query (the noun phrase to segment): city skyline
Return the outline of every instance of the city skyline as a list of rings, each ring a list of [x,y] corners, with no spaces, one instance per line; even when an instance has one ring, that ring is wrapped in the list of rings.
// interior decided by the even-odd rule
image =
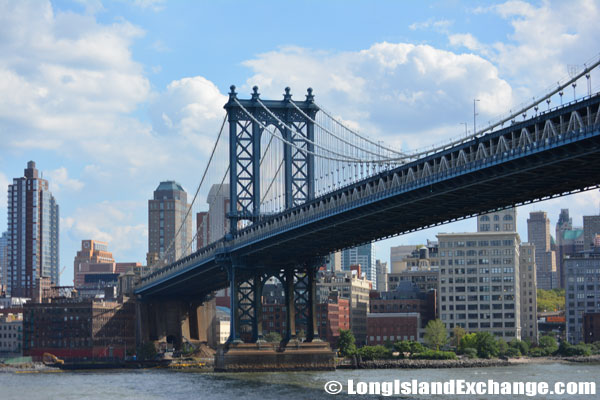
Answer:
[[[477,120],[481,125],[567,76],[567,64],[582,64],[597,53],[593,45],[599,29],[594,22],[600,13],[594,2],[581,1],[578,8],[587,10],[569,21],[569,9],[559,3],[498,2],[484,9],[469,1],[461,8],[442,3],[436,9],[387,3],[374,13],[382,18],[384,8],[393,24],[369,24],[364,2],[343,10],[337,1],[320,6],[346,22],[323,28],[327,20],[308,9],[290,14],[291,7],[302,8],[297,2],[290,5],[259,4],[241,19],[231,6],[138,2],[139,7],[115,2],[85,3],[63,1],[51,3],[5,3],[0,6],[7,36],[4,55],[0,57],[0,73],[12,78],[5,90],[16,95],[3,100],[4,114],[0,115],[0,136],[7,145],[0,150],[0,229],[6,231],[6,188],[30,159],[36,161],[61,207],[61,257],[67,266],[83,239],[107,241],[117,259],[144,262],[147,250],[147,200],[160,181],[177,180],[188,193],[194,193],[208,148],[218,130],[229,84],[237,84],[241,99],[249,97],[250,87],[257,83],[264,98],[280,98],[285,86],[292,86],[292,93],[299,99],[310,85],[321,103],[362,131],[404,149],[415,149],[461,135],[466,120],[471,130],[473,98],[479,98]],[[525,221],[531,211],[545,210],[554,228],[561,208],[569,208],[575,225],[582,225],[582,215],[598,215],[600,195],[596,191],[519,208],[517,228],[523,242],[527,240]],[[424,243],[440,232],[475,232],[475,220],[469,220],[375,243],[378,258],[389,262],[389,246]],[[244,49],[241,30],[261,24],[258,15],[272,7],[273,14],[289,15],[289,25],[279,38],[267,36],[268,29],[256,28],[263,43]],[[192,38],[207,37],[218,32],[223,44],[194,43]],[[186,6],[190,9],[178,29],[168,32]],[[17,59],[35,49],[35,55],[26,68]],[[100,36],[108,38],[93,50],[82,50]],[[516,56],[528,52],[536,61],[513,62]],[[201,193],[201,204],[207,209],[205,198],[212,183],[208,182]],[[61,278],[63,284],[73,281],[69,267]],[[194,18],[204,17],[205,26],[192,27]],[[391,97],[387,102],[372,99],[381,92]],[[305,35],[306,20],[312,20],[315,27]],[[46,34],[50,39],[42,45],[35,40]],[[556,35],[551,48],[543,37]],[[228,21],[228,33],[216,21]],[[595,74],[591,76],[594,89],[600,81]],[[566,91],[564,100],[571,101],[573,93]],[[331,70],[326,80],[318,72]],[[584,94],[586,87],[577,87],[578,94]],[[34,108],[28,114],[25,103]],[[302,71],[293,64],[305,65]],[[21,27],[28,35],[19,35]]]

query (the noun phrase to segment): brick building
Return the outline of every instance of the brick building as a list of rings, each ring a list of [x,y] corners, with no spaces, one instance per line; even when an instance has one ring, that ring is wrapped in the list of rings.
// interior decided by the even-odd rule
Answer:
[[[419,328],[421,325],[421,317],[419,313],[369,313],[367,316],[367,345],[382,345],[390,342],[393,343],[402,340],[419,340]]]
[[[26,303],[23,310],[23,352],[25,356],[31,356],[35,360],[40,359],[45,351],[65,360],[104,359],[124,358],[128,349],[133,350],[135,346],[135,309],[134,304],[130,302],[124,303],[96,301],[90,299],[65,298],[54,299],[49,303]]]
[[[436,295],[436,290],[423,291],[415,284],[409,281],[401,281],[394,291],[380,292],[371,291],[370,307],[369,311],[371,314],[376,313],[419,313],[421,317],[422,328],[424,328],[429,321],[435,319],[437,314]]]

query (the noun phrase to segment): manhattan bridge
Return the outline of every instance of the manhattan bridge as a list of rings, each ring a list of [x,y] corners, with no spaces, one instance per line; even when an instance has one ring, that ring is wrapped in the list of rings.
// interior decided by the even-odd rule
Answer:
[[[172,259],[176,242],[181,241],[184,222],[191,223],[193,205],[199,202],[201,188],[219,182],[218,191],[227,190],[230,199],[228,212],[229,232],[201,249],[196,247],[198,231],[184,243],[186,256],[173,262],[164,261],[141,280],[135,291],[143,317],[138,318],[138,333],[145,340],[155,340],[166,335],[183,335],[178,331],[184,318],[197,327],[195,310],[218,289],[229,288],[231,317],[229,345],[242,342],[261,343],[263,329],[261,296],[263,285],[272,277],[279,279],[285,291],[286,325],[284,343],[295,342],[297,333],[296,324],[301,320],[306,326],[306,343],[318,342],[316,311],[316,271],[334,251],[459,220],[497,210],[598,188],[600,181],[600,94],[591,89],[591,74],[600,64],[600,58],[589,63],[545,93],[479,130],[446,143],[416,151],[401,151],[357,132],[316,102],[313,90],[309,88],[303,100],[294,100],[288,87],[281,100],[262,100],[256,86],[248,99],[239,99],[235,86],[231,86],[225,116],[192,203],[176,236],[162,255],[163,260]],[[577,83],[580,89],[587,86],[587,95],[576,98]],[[573,89],[573,101],[563,103],[563,97]],[[188,327],[186,334],[197,337],[197,328]]]

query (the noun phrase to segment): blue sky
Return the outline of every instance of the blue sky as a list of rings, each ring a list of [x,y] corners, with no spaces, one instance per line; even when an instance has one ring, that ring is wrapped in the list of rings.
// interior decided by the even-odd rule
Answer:
[[[61,267],[66,265],[61,284],[71,284],[73,259],[82,239],[106,240],[117,261],[144,261],[147,248],[147,201],[160,180],[176,179],[190,192],[195,190],[210,147],[218,131],[229,85],[236,84],[241,97],[246,97],[254,83],[260,87],[263,98],[279,98],[287,85],[299,96],[311,85],[319,103],[372,137],[409,150],[446,140],[464,132],[463,121],[472,129],[472,99],[479,98],[478,121],[484,123],[541,93],[567,75],[567,65],[580,65],[600,54],[597,39],[600,33],[600,4],[591,0],[522,2],[430,1],[172,1],[148,0],[0,1],[0,188],[5,188],[13,177],[22,176],[27,160],[36,160],[61,207]],[[570,208],[575,224],[581,225],[581,216],[599,212],[600,193],[590,192],[518,209],[520,238],[526,240],[526,217],[531,210],[546,210],[553,225],[561,208]],[[468,221],[376,243],[377,257],[387,261],[391,245],[421,243],[441,231],[474,231],[474,221]],[[0,190],[0,227],[6,227],[6,189]],[[592,87],[598,92],[600,76],[592,74]],[[579,82],[578,95],[585,93],[585,82]],[[566,91],[565,100],[572,100],[572,92]]]

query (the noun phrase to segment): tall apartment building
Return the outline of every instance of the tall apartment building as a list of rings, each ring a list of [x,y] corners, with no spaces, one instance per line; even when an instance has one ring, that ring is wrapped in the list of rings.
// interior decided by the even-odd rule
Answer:
[[[569,216],[569,209],[561,209],[561,210],[556,227],[556,260],[558,283],[558,287],[565,289],[566,283],[566,277],[564,265],[564,259],[568,256],[574,256],[584,250],[584,232],[582,227],[573,227],[572,220]]]
[[[557,280],[556,257],[555,252],[551,250],[550,223],[545,212],[531,212],[528,221],[528,242],[534,245],[536,253],[535,260],[537,271],[537,288],[548,290],[558,286]]]
[[[374,244],[369,243],[367,244],[347,249],[342,251],[342,270],[349,271],[351,266],[360,264],[362,272],[366,273],[366,278],[376,286],[376,265]]]
[[[337,292],[341,298],[348,299],[350,304],[350,327],[355,337],[358,344],[362,344],[366,343],[367,329],[367,314],[369,307],[369,295],[372,288],[372,283],[364,277],[359,277],[348,271],[334,273],[325,271],[320,271],[317,283],[317,303],[325,303],[332,292]]]
[[[507,208],[509,209],[500,210],[495,212],[477,216],[477,232],[516,232],[517,213],[516,208]]]
[[[379,291],[387,291],[387,277],[389,272],[387,262],[383,262],[380,260],[376,260],[376,283],[375,288]]]
[[[48,277],[53,285],[59,285],[59,207],[49,190],[48,181],[40,178],[34,161],[29,161],[22,177],[13,179],[13,183],[8,188],[8,225],[6,291],[8,295],[19,297],[32,297],[36,291],[37,283],[43,277]]]
[[[439,268],[438,313],[450,332],[455,326],[459,326],[470,332],[487,331],[508,341],[521,338],[519,254],[519,235],[513,232],[485,232],[472,233],[438,233],[440,266]]]
[[[179,259],[191,252],[191,246],[187,247],[192,239],[192,215],[188,216],[175,242],[173,241],[184,220],[189,207],[187,200],[187,194],[180,184],[174,181],[162,181],[153,194],[153,199],[148,200],[148,252],[147,257],[148,265],[151,265],[153,260],[166,259],[167,264]]]
[[[537,343],[538,339],[537,310],[537,287],[535,259],[535,245],[528,243],[521,243],[519,252],[520,256],[519,263],[520,287],[521,330],[521,336],[523,340],[527,339],[533,343]]]
[[[332,272],[338,272],[342,271],[342,260],[341,256],[342,252],[340,251],[336,251],[338,252],[330,253],[329,255],[326,264],[326,270]]]
[[[583,330],[584,318],[586,314],[591,314],[600,312],[600,252],[585,251],[576,256],[567,258],[564,261],[566,273],[566,318],[567,340],[571,343],[575,344],[584,341]]]
[[[7,267],[8,267],[7,260],[8,238],[8,232],[3,232],[0,238],[0,295],[5,289],[6,285]]]
[[[583,232],[584,240],[584,250],[592,250],[594,247],[594,241],[597,234],[600,234],[600,215],[594,215],[592,216],[583,216],[583,226],[584,234]]]
[[[230,229],[230,221],[227,217],[230,205],[229,185],[225,184],[221,185],[215,184],[211,188],[207,197],[207,202],[209,205],[209,210],[206,212],[200,212],[196,215],[198,232],[197,239],[197,247],[200,248],[206,246],[211,243],[222,238]]]
[[[108,251],[108,246],[106,242],[91,240],[82,240],[81,250],[78,251],[74,259],[74,287],[82,287],[85,283],[85,278],[86,274],[91,273],[106,272],[115,273],[115,261],[111,252]]]

